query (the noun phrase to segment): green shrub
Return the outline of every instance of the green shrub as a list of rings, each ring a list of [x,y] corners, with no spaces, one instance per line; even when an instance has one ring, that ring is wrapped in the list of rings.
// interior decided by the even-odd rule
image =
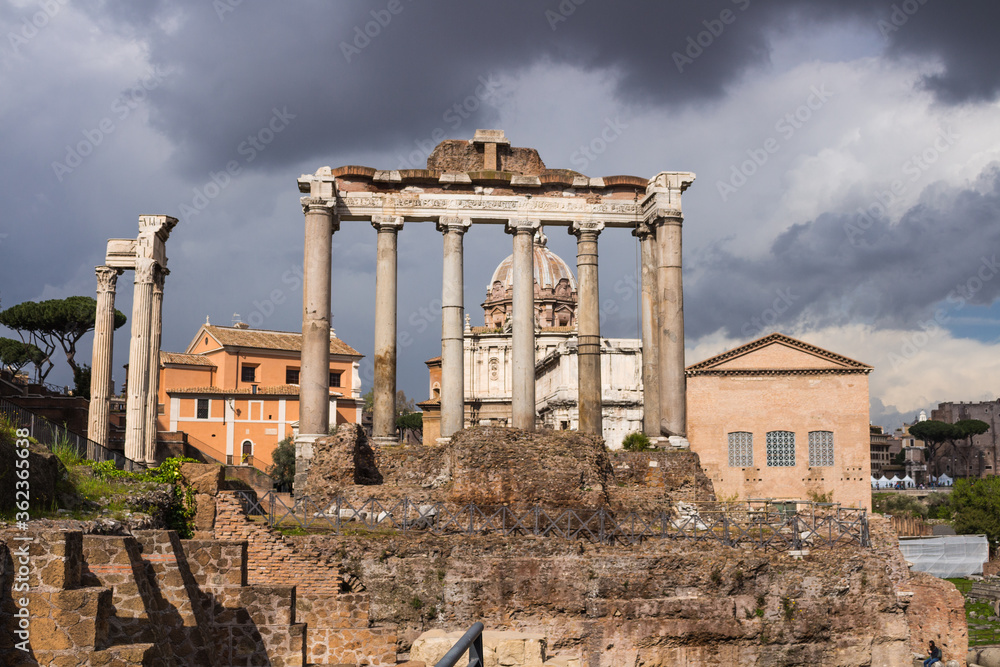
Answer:
[[[628,451],[646,451],[652,449],[650,441],[646,434],[636,431],[628,434],[623,440],[622,444],[624,449]]]

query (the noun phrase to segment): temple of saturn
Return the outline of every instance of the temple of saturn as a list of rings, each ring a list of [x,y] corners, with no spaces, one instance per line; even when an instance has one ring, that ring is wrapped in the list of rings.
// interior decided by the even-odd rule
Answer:
[[[692,172],[661,172],[650,179],[628,176],[588,177],[571,170],[546,168],[535,149],[512,147],[502,130],[477,130],[472,140],[445,140],[428,157],[427,169],[382,170],[361,166],[324,167],[298,179],[305,222],[303,310],[299,432],[295,447],[310,457],[313,441],[327,433],[329,422],[329,337],[330,333],[332,237],[343,221],[367,221],[377,230],[373,437],[378,444],[395,444],[397,288],[397,238],[406,223],[433,222],[443,237],[441,435],[444,440],[463,427],[464,411],[463,298],[463,238],[473,224],[499,224],[513,237],[512,356],[512,426],[529,431],[535,430],[535,337],[533,271],[533,238],[539,226],[564,226],[577,240],[579,369],[578,373],[579,431],[602,434],[599,295],[598,288],[598,238],[606,228],[628,228],[641,242],[644,431],[653,438],[669,438],[672,444],[683,445],[686,432],[681,237],[682,220],[681,195],[696,177]]]
[[[155,465],[155,458],[158,376],[157,367],[161,338],[163,285],[168,272],[165,243],[178,219],[164,215],[140,215],[139,220],[139,235],[134,239],[112,239],[108,241],[105,264],[97,267],[97,299],[92,368],[88,436],[90,440],[104,447],[108,445],[116,284],[118,276],[126,270],[134,270],[134,297],[132,313],[127,384],[125,451],[126,458],[148,465]]]

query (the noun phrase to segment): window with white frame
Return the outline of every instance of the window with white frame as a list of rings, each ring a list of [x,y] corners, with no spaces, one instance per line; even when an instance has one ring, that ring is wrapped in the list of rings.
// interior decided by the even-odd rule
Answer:
[[[796,465],[795,460],[795,436],[794,432],[788,431],[771,431],[766,434],[766,455],[768,467],[793,467]]]
[[[744,468],[753,466],[753,437],[751,432],[730,432],[728,435],[728,458],[730,467],[739,467]]]
[[[813,431],[809,433],[809,467],[815,467],[834,466],[834,448],[833,433],[830,431]]]
[[[210,399],[204,398],[198,398],[196,402],[196,419],[209,419]]]

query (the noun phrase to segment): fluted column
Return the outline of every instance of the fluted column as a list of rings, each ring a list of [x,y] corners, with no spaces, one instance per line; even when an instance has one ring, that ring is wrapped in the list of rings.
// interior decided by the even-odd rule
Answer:
[[[657,273],[659,336],[660,410],[662,435],[686,437],[686,386],[684,348],[684,328],[682,274],[682,248],[681,241],[682,217],[678,215],[654,219],[658,259]]]
[[[535,233],[541,224],[538,220],[510,219],[505,230],[514,236],[513,242],[512,357],[512,427],[533,431],[535,427],[535,341],[533,243]]]
[[[96,311],[91,370],[91,392],[88,417],[88,439],[107,448],[109,427],[110,399],[112,378],[116,283],[122,270],[99,265],[96,269],[97,285]],[[96,452],[88,451],[88,457],[92,459],[96,457]]]
[[[144,447],[146,465],[155,466],[156,460],[159,372],[159,355],[161,342],[163,286],[167,270],[158,266],[154,274],[150,323],[150,334],[149,338],[150,352],[150,368],[145,418],[146,422]]]
[[[143,257],[136,257],[134,292],[127,387],[128,391],[126,406],[125,453],[126,458],[142,463],[146,460],[144,448],[145,442],[147,396],[149,383],[151,343],[150,339],[154,275],[157,265],[154,259]]]
[[[442,329],[442,376],[440,438],[449,438],[464,426],[464,331],[463,327],[464,311],[464,279],[463,238],[471,223],[469,218],[441,217],[436,228],[443,233]]]
[[[603,435],[601,358],[598,271],[598,237],[605,224],[601,222],[573,222],[568,231],[577,237],[577,262],[578,296],[577,321],[578,335],[578,391],[579,431],[593,435]]]
[[[375,315],[373,437],[377,444],[397,444],[398,440],[395,424],[396,393],[397,275],[397,235],[403,224],[403,218],[395,216],[375,216],[372,220],[373,227],[378,231],[377,242],[376,291]]]
[[[299,439],[311,442],[329,431],[329,408],[330,324],[331,302],[331,235],[339,229],[339,224],[325,200],[313,198],[303,198],[302,205],[305,218],[304,265],[302,333],[302,348],[300,360]]]
[[[659,356],[657,340],[658,325],[657,292],[657,256],[654,234],[647,224],[641,223],[633,233],[640,241],[641,265],[641,317],[643,400],[643,430],[646,435],[652,437],[660,437],[660,398]]]

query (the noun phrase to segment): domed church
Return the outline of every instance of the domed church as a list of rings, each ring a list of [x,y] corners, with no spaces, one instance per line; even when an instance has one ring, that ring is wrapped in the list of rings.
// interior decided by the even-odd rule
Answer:
[[[577,389],[577,281],[569,265],[547,247],[547,237],[540,229],[534,243],[534,286],[536,382],[536,426],[558,430],[574,430],[578,428]],[[465,362],[465,426],[482,425],[510,426],[512,411],[512,344],[510,320],[513,294],[512,254],[497,265],[486,291],[483,326],[473,326],[467,314],[464,338]],[[621,448],[624,437],[630,432],[642,430],[642,353],[639,339],[602,339],[602,360],[603,434],[608,448]],[[430,372],[431,400],[419,404],[424,411],[424,440],[431,443],[436,437],[439,415],[435,409],[440,391],[440,357],[427,362]]]

